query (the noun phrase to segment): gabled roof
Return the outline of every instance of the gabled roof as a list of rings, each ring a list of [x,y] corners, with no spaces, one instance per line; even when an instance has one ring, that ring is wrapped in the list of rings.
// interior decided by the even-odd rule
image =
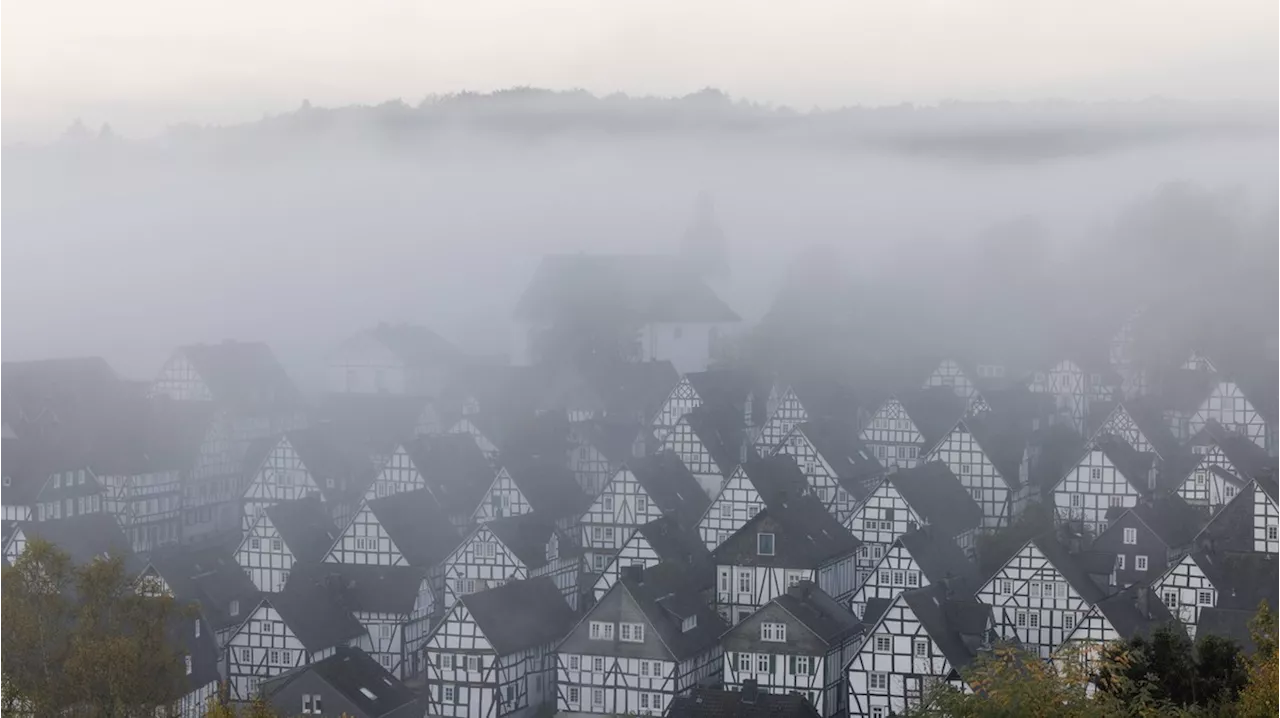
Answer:
[[[504,544],[526,567],[535,568],[547,564],[546,551],[547,545],[557,528],[553,518],[533,512],[521,515],[505,517],[489,521],[480,525],[486,528]]]
[[[353,500],[364,492],[375,476],[376,468],[367,452],[334,425],[321,423],[304,429],[289,432],[285,436],[317,486],[328,500],[341,502]]]
[[[1119,472],[1139,494],[1151,493],[1152,487],[1149,482],[1149,476],[1156,462],[1156,456],[1151,453],[1138,451],[1121,438],[1109,436],[1101,436],[1094,440],[1094,448],[1101,450]]]
[[[1085,426],[1085,434],[1088,439],[1094,439],[1105,423],[1114,413],[1122,411],[1130,417],[1137,428],[1151,445],[1155,452],[1167,462],[1181,452],[1178,440],[1173,435],[1163,417],[1160,408],[1153,397],[1137,397],[1119,402],[1099,402],[1091,403]]]
[[[1254,546],[1254,506],[1255,492],[1260,490],[1257,480],[1249,483],[1210,518],[1195,539],[1197,545],[1204,544],[1213,550],[1252,551]]]
[[[1218,593],[1216,605],[1221,608],[1255,610],[1263,599],[1271,605],[1277,605],[1278,587],[1280,579],[1277,569],[1277,558],[1275,554],[1252,552],[1236,552],[1205,547],[1192,552],[1191,557]]]
[[[363,333],[381,344],[398,357],[406,366],[415,367],[432,366],[442,364],[448,365],[460,361],[463,357],[461,350],[429,328],[417,325],[381,323]]]
[[[109,364],[102,357],[76,357],[30,361],[4,362],[0,371],[0,381],[3,385],[3,420],[19,435],[27,434],[24,428],[28,422],[43,423],[48,418],[56,417],[59,424],[80,423],[85,420],[95,421],[102,418],[99,410],[103,403],[122,393],[121,382]]]
[[[1185,369],[1175,369],[1168,373],[1161,383],[1159,393],[1165,408],[1183,413],[1191,413],[1200,408],[1218,384],[1217,378],[1209,372]]]
[[[270,702],[279,692],[303,675],[314,674],[334,689],[337,694],[368,718],[407,718],[420,716],[423,709],[413,691],[359,648],[338,647],[333,655],[316,662],[292,670],[264,681],[261,687],[262,696]],[[291,704],[287,709],[291,711],[297,707]]]
[[[1217,445],[1234,468],[1245,480],[1262,476],[1274,475],[1277,469],[1277,459],[1269,455],[1267,451],[1247,437],[1227,430],[1216,420],[1210,419],[1204,427],[1204,432],[1213,443]]]
[[[745,403],[755,384],[755,380],[748,372],[737,369],[713,369],[700,372],[689,372],[684,376],[704,405],[722,409],[733,409],[741,413],[745,410]]]
[[[1233,609],[1214,607],[1201,607],[1199,613],[1197,623],[1197,636],[1212,635],[1234,641],[1246,655],[1252,655],[1257,648],[1250,625],[1257,614],[1256,609]]]
[[[703,405],[687,413],[681,420],[686,422],[702,443],[724,476],[728,477],[741,461],[741,448],[745,441],[743,413],[723,408],[719,408]]]
[[[428,490],[413,490],[367,501],[367,506],[404,557],[412,566],[428,568],[438,565],[460,545],[462,538],[446,514],[442,511]]]
[[[1093,605],[1114,591],[1106,585],[1115,565],[1115,554],[1091,551],[1074,552],[1052,535],[1043,535],[1034,538],[1030,541],[1040,552],[1058,571],[1068,583],[1088,604]]]
[[[296,407],[302,402],[298,391],[268,345],[261,342],[225,341],[217,344],[194,344],[181,347],[177,350],[194,368],[207,387],[215,402],[240,407]]]
[[[328,511],[318,497],[309,496],[304,498],[280,502],[267,507],[264,513],[298,562],[318,562],[333,544],[339,533]]]
[[[1178,494],[1163,494],[1153,498],[1140,500],[1134,507],[1127,508],[1117,507],[1107,511],[1108,524],[1114,525],[1125,514],[1131,514],[1145,525],[1168,547],[1173,549],[1191,545],[1208,520],[1208,515],[1204,510],[1190,505]]]
[[[712,502],[675,452],[664,451],[650,456],[628,461],[627,466],[653,502],[667,515],[671,516],[683,526],[695,526]]]
[[[1183,631],[1182,625],[1169,611],[1162,601],[1145,591],[1123,591],[1104,598],[1095,605],[1098,610],[1107,620],[1124,641],[1137,636],[1150,636],[1153,631],[1161,626],[1168,626],[1178,631]]]
[[[632,422],[612,421],[605,419],[595,419],[575,424],[574,431],[579,439],[599,451],[612,466],[617,467],[633,457],[633,449],[638,438],[642,438],[643,426]]]
[[[442,435],[421,437],[404,446],[414,466],[422,477],[428,490],[448,515],[470,515],[482,500],[493,481],[495,472],[488,460],[469,435]]]
[[[1013,489],[1021,486],[1020,470],[1022,457],[1030,431],[1010,426],[999,417],[993,417],[989,413],[978,416],[967,417],[958,424],[965,428],[1006,483]]]
[[[861,543],[828,512],[817,499],[810,495],[779,495],[712,552],[716,565],[776,565],[792,567],[817,567],[829,561],[855,553]],[[764,531],[766,527],[774,527],[774,554],[761,556],[757,551],[757,533]]]
[[[784,694],[757,691],[753,698],[749,690],[724,690],[696,686],[692,693],[674,696],[666,713],[666,718],[819,718],[819,713],[805,697],[795,692]]]
[[[1075,467],[1086,452],[1085,440],[1067,423],[1059,423],[1033,432],[1028,440],[1027,450],[1032,458],[1028,470],[1028,481],[1043,492],[1051,491],[1065,475]]]
[[[923,452],[931,449],[944,439],[964,414],[967,407],[965,400],[960,397],[949,387],[929,387],[901,395],[899,401],[924,441]]]
[[[853,424],[839,419],[819,419],[800,424],[795,430],[800,431],[836,475],[836,479],[845,490],[859,498],[865,493],[864,484],[884,472],[884,468],[876,461],[857,438],[857,431]]]
[[[772,601],[799,621],[819,638],[829,645],[836,644],[862,630],[862,623],[849,610],[823,591],[810,581],[802,581]]]
[[[740,319],[706,284],[678,258],[659,255],[577,255],[545,255],[515,310],[516,319],[540,321],[581,313],[585,309],[630,321],[669,323],[707,323],[736,322]]]
[[[210,628],[206,620],[197,613],[188,612],[199,608],[195,603],[176,599],[174,606],[175,610],[170,613],[166,628],[166,642],[175,653],[184,654],[190,657],[191,672],[183,676],[187,692],[194,691],[220,679],[218,667],[221,658],[214,632],[210,630],[202,630],[197,637],[196,632],[197,622],[205,622],[204,629]]]
[[[602,363],[579,366],[579,373],[594,394],[605,416],[625,421],[637,418],[646,422],[657,413],[680,379],[680,375],[669,360],[655,361]]]
[[[968,600],[957,600],[942,583],[905,592],[900,597],[912,611],[928,635],[947,659],[954,670],[960,671],[973,661],[981,647],[990,643],[994,638],[988,627],[992,620],[991,607],[976,601]]]
[[[581,515],[592,501],[583,491],[561,457],[559,461],[549,458],[536,458],[504,460],[504,467],[511,479],[534,511],[555,518]]]
[[[345,436],[347,442],[360,447],[369,455],[389,453],[397,445],[413,438],[416,421],[428,405],[427,398],[384,394],[334,393],[322,397],[315,413],[315,424],[330,424],[333,432]]]
[[[123,558],[126,571],[133,576],[143,568],[134,552],[130,543],[114,517],[105,511],[78,515],[73,517],[45,521],[20,523],[19,527],[28,541],[40,539],[53,544],[66,553],[74,564],[86,564],[98,557],[106,555]]]
[[[768,457],[754,458],[742,464],[741,468],[766,505],[770,505],[790,497],[797,497],[809,491],[809,486],[806,478],[792,456],[784,454],[776,454]]]
[[[931,461],[912,468],[889,472],[886,479],[916,513],[941,537],[952,538],[964,532],[976,529],[982,521],[982,510],[946,464],[940,461]]]
[[[509,582],[501,586],[484,591],[464,595],[458,598],[498,655],[509,655],[526,649],[559,641],[569,632],[578,619],[551,578],[543,576],[537,578]]]
[[[334,604],[349,611],[407,615],[413,611],[420,587],[427,574],[427,568],[419,566],[390,566],[323,562],[325,563],[295,563],[289,577],[290,587],[300,589],[310,586],[316,591],[325,593]]]
[[[312,652],[341,645],[366,633],[365,629],[349,610],[338,605],[325,588],[311,583],[289,581],[284,591],[264,596],[262,603],[269,605],[277,611],[289,630],[294,634],[307,650]]]
[[[714,582],[714,562],[710,553],[695,526],[682,527],[673,517],[667,516],[650,522],[637,528],[637,533],[645,539],[660,561],[687,565],[689,569],[689,576],[696,588],[710,587]]]
[[[677,660],[682,660],[706,651],[715,645],[728,626],[701,596],[688,569],[683,565],[663,562],[643,570],[638,578],[625,572],[611,591],[624,590],[631,596],[663,643]],[[682,620],[690,616],[696,616],[696,625],[689,631],[682,631]]]
[[[149,564],[169,588],[176,599],[199,602],[203,614],[216,631],[237,625],[246,618],[262,595],[235,559],[231,548],[215,545],[197,548],[182,546],[170,548],[150,553]],[[231,615],[231,601],[237,601],[240,609],[237,615]]]
[[[954,540],[926,527],[901,534],[895,542],[907,551],[931,584],[950,581],[954,595],[972,595],[980,586],[980,577],[977,565],[967,557]]]

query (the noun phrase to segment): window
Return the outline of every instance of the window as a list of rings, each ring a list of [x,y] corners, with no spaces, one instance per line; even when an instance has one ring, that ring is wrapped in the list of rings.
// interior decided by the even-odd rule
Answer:
[[[756,673],[767,673],[771,672],[773,656],[770,654],[754,654],[756,659]]]
[[[731,590],[730,587],[731,580],[730,575],[730,569],[721,567],[719,570],[719,591],[723,593],[727,593]]]
[[[603,497],[603,509],[608,512],[612,512],[614,509],[614,503],[613,498],[610,494]]]
[[[760,628],[761,640],[771,642],[786,642],[786,624],[773,622],[762,622]]]
[[[589,628],[591,640],[613,640],[614,634],[614,624],[609,622],[592,621]]]
[[[1197,605],[1202,606],[1213,606],[1213,591],[1209,590],[1199,590],[1197,593]]]
[[[456,686],[450,685],[446,685],[442,687],[442,702],[448,704],[456,703],[457,699]]]
[[[888,636],[878,635],[874,637],[874,643],[873,647],[875,653],[892,653],[892,639]]]
[[[593,557],[593,563],[595,571],[604,571],[607,567],[607,556],[603,554],[595,554]]]
[[[1127,545],[1136,545],[1137,539],[1137,533],[1136,528],[1123,528],[1123,543]]]
[[[887,706],[876,705],[870,707],[870,718],[887,718]]]
[[[391,668],[392,659],[390,654],[379,654],[379,661],[382,666],[387,669]]]
[[[1074,493],[1069,495],[1070,507],[1073,508],[1080,508],[1083,503],[1083,498],[1081,494]]]
[[[568,702],[576,707],[580,700],[580,689],[576,686],[570,686],[568,690]]]
[[[640,708],[643,710],[648,710],[650,706],[649,695],[648,693],[641,693],[639,699],[640,697]]]
[[[892,571],[892,580],[893,586],[905,586],[905,573],[902,571]]]
[[[719,517],[722,519],[733,519],[733,508],[730,502],[724,500],[719,507]]]
[[[1145,555],[1139,555],[1135,557],[1134,569],[1138,571],[1148,571],[1148,557]]]
[[[466,657],[466,671],[477,672],[481,670],[481,660],[480,656],[470,655]]]
[[[920,572],[913,570],[906,573],[906,578],[907,586],[911,588],[919,587],[920,583]]]
[[[972,472],[972,464],[962,464],[960,467],[960,473],[963,475],[970,475]]]
[[[970,488],[971,497],[976,501],[981,501],[983,497],[982,489],[978,488]]]
[[[752,653],[737,653],[737,667],[739,672],[747,673],[751,671],[752,659]]]
[[[192,672],[192,659],[190,655],[184,656],[185,673],[189,676]]]
[[[1117,494],[1113,494],[1108,496],[1109,507],[1120,507],[1124,505],[1124,496]]]
[[[636,496],[636,509],[637,513],[646,513],[648,510],[648,497],[643,495]]]
[[[1117,554],[1116,559],[1116,570],[1125,570],[1126,566],[1126,558],[1124,554]]]
[[[451,654],[440,654],[439,661],[442,670],[453,670],[454,666],[454,656]]]
[[[270,654],[269,663],[272,665],[279,665],[281,662],[280,651],[276,650],[271,650],[269,656]]]
[[[1075,622],[1076,618],[1074,614],[1070,613],[1066,613],[1063,617],[1063,625],[1064,629],[1068,631],[1072,630],[1075,626]]]
[[[250,538],[250,550],[260,550],[261,543],[259,538]]]
[[[619,628],[620,640],[625,642],[644,643],[644,625],[640,623],[620,623]]]
[[[1234,485],[1230,484],[1224,484],[1224,494],[1227,499],[1233,498],[1237,494],[1237,489]]]
[[[754,574],[749,570],[743,570],[738,572],[737,579],[737,588],[739,593],[752,593],[754,584]]]
[[[1032,612],[1028,614],[1028,626],[1031,628],[1039,628],[1039,622],[1040,617],[1037,612]]]
[[[575,671],[580,670],[580,656],[574,655],[570,655],[568,661],[569,669]]]
[[[1176,610],[1179,606],[1178,594],[1176,590],[1165,590],[1162,595],[1162,599],[1167,608],[1171,610]]]
[[[693,615],[685,618],[682,621],[681,628],[682,632],[687,632],[697,627],[697,616]]]
[[[1018,612],[1016,615],[1016,626],[1019,628],[1023,628],[1027,627],[1028,617],[1026,612]]]
[[[1203,487],[1206,483],[1206,475],[1204,471],[1196,471],[1195,474],[1195,483],[1197,487]]]
[[[886,673],[874,672],[869,674],[869,689],[873,691],[885,691],[888,687],[888,674]]]
[[[878,583],[888,586],[891,580],[890,571],[886,570],[881,570],[877,572],[877,577]]]
[[[593,657],[592,662],[592,670],[595,672],[604,672],[604,657]]]
[[[1276,541],[1280,535],[1280,530],[1275,524],[1266,526],[1267,540],[1270,541]]]
[[[1102,472],[1101,468],[1094,467],[1090,469],[1090,480],[1095,481],[1100,481],[1102,478]]]
[[[603,537],[603,532],[602,527],[598,526],[594,526],[591,530],[592,536],[592,541],[602,541]]]
[[[913,645],[913,653],[916,658],[924,658],[928,656],[929,642],[925,639],[915,639]]]
[[[602,708],[604,704],[604,690],[601,688],[594,688],[592,691],[592,702],[593,706]]]
[[[1013,593],[1013,585],[1012,581],[1008,580],[1002,580],[1000,583],[1000,589],[999,593],[1003,595],[1008,595]]]
[[[303,703],[302,714],[307,715],[312,713],[313,702],[311,694],[304,694],[302,697]],[[348,374],[354,373],[349,370]],[[350,384],[349,380],[348,384]]]

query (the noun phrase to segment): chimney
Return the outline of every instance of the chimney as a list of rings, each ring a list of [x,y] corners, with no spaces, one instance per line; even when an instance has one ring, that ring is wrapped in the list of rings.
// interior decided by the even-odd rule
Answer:
[[[1158,485],[1159,469],[1157,460],[1153,460],[1148,472],[1147,483],[1148,492],[1153,494],[1156,490]]]
[[[758,683],[756,679],[746,679],[743,683],[741,691],[741,702],[745,705],[755,705],[758,699],[759,689]]]
[[[1137,584],[1135,601],[1139,613],[1149,620],[1152,616],[1150,605],[1150,590],[1148,586],[1141,584]]]
[[[627,579],[637,584],[643,584],[643,576],[644,566],[635,564],[622,567],[622,575],[624,579]]]

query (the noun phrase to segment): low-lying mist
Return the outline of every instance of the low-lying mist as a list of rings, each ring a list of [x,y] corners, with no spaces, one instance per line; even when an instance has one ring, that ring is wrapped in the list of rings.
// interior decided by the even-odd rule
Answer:
[[[930,276],[949,279],[947,292],[965,292],[963,257],[989,265],[978,291],[1017,300],[1026,259],[1017,252],[979,254],[977,242],[995,227],[1031,227],[1039,263],[1074,274],[1082,299],[1093,282],[1147,277],[1158,268],[1116,265],[1134,256],[1107,249],[1136,207],[1159,213],[1186,203],[1167,200],[1171,181],[1235,229],[1170,216],[1171,225],[1197,236],[1236,231],[1263,235],[1274,222],[1277,175],[1275,119],[1188,106],[1106,111],[1081,106],[953,108],[815,117],[717,102],[672,110],[639,101],[629,122],[600,123],[592,113],[538,94],[527,98],[464,98],[468,112],[393,106],[328,111],[312,109],[235,128],[178,128],[162,137],[135,141],[93,132],[48,145],[5,148],[3,209],[3,315],[5,360],[98,353],[129,377],[149,378],[176,344],[229,338],[267,340],[291,369],[308,376],[333,344],[360,328],[385,320],[427,324],[474,352],[504,352],[508,315],[542,254],[550,252],[674,253],[700,190],[709,190],[731,249],[732,280],[725,297],[749,322],[765,315],[802,249],[819,243],[835,247],[838,275],[877,289],[862,296],[893,325],[895,283],[907,279],[916,294]],[[1083,247],[1097,254],[1097,265],[1078,262]],[[945,297],[912,297],[915,302],[945,304]],[[1223,237],[1203,236],[1210,250]]]

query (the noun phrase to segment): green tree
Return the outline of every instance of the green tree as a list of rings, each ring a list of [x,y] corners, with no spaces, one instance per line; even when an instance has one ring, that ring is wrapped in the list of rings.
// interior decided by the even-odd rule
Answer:
[[[1234,642],[1217,636],[1203,636],[1193,643],[1181,629],[1166,625],[1159,627],[1149,636],[1135,636],[1128,641],[1112,645],[1104,652],[1111,656],[1126,655],[1128,660],[1107,662],[1096,677],[1098,687],[1122,700],[1132,699],[1134,691],[1143,690],[1171,704],[1187,708],[1198,707],[1215,709],[1233,703],[1247,679],[1239,648]]]
[[[1248,681],[1240,694],[1237,704],[1238,714],[1244,718],[1271,718],[1280,713],[1280,700],[1278,692],[1278,674],[1280,670],[1277,660],[1277,619],[1269,606],[1264,600],[1251,624],[1251,636],[1255,645],[1255,653],[1247,659]]]
[[[168,638],[169,630],[183,610],[171,599],[139,596],[120,558],[101,558],[77,567],[62,550],[44,541],[32,540],[14,565],[3,570],[2,591],[3,684],[5,713],[24,710],[36,715],[55,715],[74,709],[77,716],[112,718],[152,715],[179,700],[185,689],[184,659]]]

